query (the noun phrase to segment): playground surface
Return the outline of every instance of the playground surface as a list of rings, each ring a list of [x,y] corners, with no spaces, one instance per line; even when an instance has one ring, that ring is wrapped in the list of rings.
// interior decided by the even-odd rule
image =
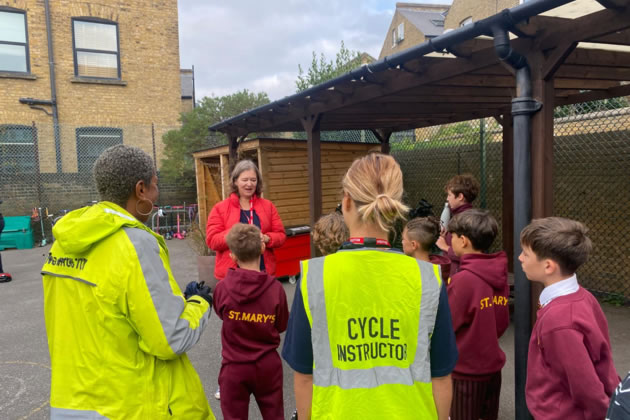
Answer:
[[[50,368],[43,312],[43,290],[39,272],[50,246],[41,248],[2,251],[4,268],[13,275],[14,281],[0,284],[0,418],[9,420],[18,419],[49,419],[49,392]],[[219,401],[214,399],[220,365],[220,336],[221,322],[214,313],[200,341],[188,354],[200,376],[213,411],[218,420],[222,418]],[[620,375],[624,376],[630,368],[630,307],[618,307],[607,304],[601,304],[608,320],[615,364]],[[187,240],[167,240],[174,275],[182,288],[187,282],[197,279],[196,258]],[[507,356],[507,361],[503,371],[503,383],[501,397],[500,419],[514,419],[513,325],[501,339],[501,345]],[[290,416],[294,406],[292,371],[284,364],[284,394],[286,419]],[[252,398],[250,405],[250,419],[262,418]],[[290,304],[293,299],[295,285],[283,283]]]

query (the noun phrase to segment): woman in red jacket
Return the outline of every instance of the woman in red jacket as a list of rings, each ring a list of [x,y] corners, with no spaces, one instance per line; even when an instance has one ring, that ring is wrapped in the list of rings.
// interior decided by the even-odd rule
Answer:
[[[219,280],[223,280],[229,267],[237,267],[229,256],[229,251],[225,237],[232,226],[237,223],[254,224],[262,231],[262,239],[266,246],[265,251],[261,259],[261,269],[271,275],[275,275],[276,263],[273,249],[282,246],[286,239],[284,227],[276,209],[272,202],[260,197],[262,186],[262,181],[260,173],[256,165],[251,160],[242,160],[236,164],[232,172],[230,182],[232,192],[228,198],[216,204],[211,210],[206,227],[206,239],[208,247],[216,252],[215,269],[215,277]]]

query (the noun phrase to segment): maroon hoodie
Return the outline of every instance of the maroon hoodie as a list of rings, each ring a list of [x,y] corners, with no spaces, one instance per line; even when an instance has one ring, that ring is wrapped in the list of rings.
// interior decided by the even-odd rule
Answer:
[[[454,252],[452,246],[452,232],[447,232],[445,236],[445,240],[448,246],[448,250],[445,255],[451,260],[450,271],[451,276],[455,274],[459,271],[460,267],[460,258]],[[466,203],[451,211],[451,218],[458,214],[462,213],[473,208],[472,204]]]
[[[236,362],[240,363],[255,362],[269,352],[276,350],[280,343],[280,333],[286,330],[289,313],[286,296],[282,285],[267,273],[237,268],[230,268],[222,281],[217,284],[214,294],[214,310],[223,321],[222,332],[222,363]]]
[[[465,254],[460,257],[460,271],[451,277],[447,287],[449,302],[459,355],[458,361],[453,372],[454,377],[466,378],[466,375],[484,376],[500,371],[505,363],[505,355],[499,346],[498,340],[506,330],[509,324],[507,266],[507,257],[504,251],[493,254]]]

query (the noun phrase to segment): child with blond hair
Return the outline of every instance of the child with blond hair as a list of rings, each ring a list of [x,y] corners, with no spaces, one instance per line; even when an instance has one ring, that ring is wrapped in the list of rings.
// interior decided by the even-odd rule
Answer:
[[[326,255],[334,253],[349,239],[349,232],[342,215],[337,212],[333,212],[320,218],[314,225],[312,233],[313,241],[315,245],[323,255]]]

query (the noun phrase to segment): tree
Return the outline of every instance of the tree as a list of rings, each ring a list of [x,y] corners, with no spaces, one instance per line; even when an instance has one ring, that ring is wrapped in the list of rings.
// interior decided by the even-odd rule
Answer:
[[[336,55],[335,61],[327,61],[323,53],[320,54],[319,61],[314,50],[312,53],[312,60],[311,65],[305,75],[301,65],[298,64],[298,76],[296,82],[297,93],[341,75],[350,71],[357,67],[361,64],[361,54],[357,51],[348,50],[345,46],[342,40],[340,50]]]
[[[245,90],[219,97],[204,97],[196,108],[189,112],[182,113],[180,117],[182,124],[181,129],[168,131],[163,137],[165,157],[162,161],[161,173],[167,181],[174,182],[184,187],[189,187],[195,184],[194,162],[192,156],[193,152],[227,143],[225,137],[222,133],[210,133],[208,127],[221,121],[270,102],[268,96],[265,92],[255,93]]]

